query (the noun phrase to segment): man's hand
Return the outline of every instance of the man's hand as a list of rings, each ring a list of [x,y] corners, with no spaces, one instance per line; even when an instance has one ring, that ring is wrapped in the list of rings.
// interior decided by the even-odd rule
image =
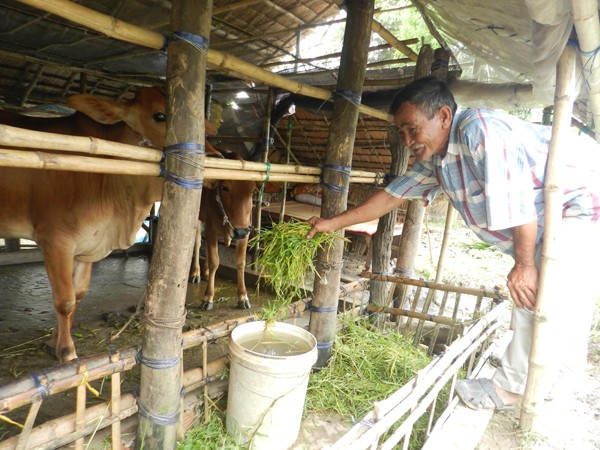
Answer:
[[[516,306],[534,311],[537,297],[538,279],[538,271],[535,265],[524,266],[524,265],[515,264],[515,265],[507,276],[507,285],[511,294],[511,296]]]
[[[312,227],[307,234],[308,239],[312,238],[317,232],[331,232],[336,230],[331,226],[330,220],[314,216],[307,221]]]

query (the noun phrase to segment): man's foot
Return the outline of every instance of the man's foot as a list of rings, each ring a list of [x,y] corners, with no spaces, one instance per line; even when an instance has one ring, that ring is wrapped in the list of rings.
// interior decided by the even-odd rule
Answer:
[[[478,410],[490,409],[495,410],[510,408],[516,404],[521,395],[506,391],[496,385],[489,379],[466,379],[464,380],[458,380],[456,386],[456,392],[465,405],[473,409]]]

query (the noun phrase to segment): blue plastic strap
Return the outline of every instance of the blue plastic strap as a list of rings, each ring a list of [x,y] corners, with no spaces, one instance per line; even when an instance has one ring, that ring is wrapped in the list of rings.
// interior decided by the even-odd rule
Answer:
[[[180,415],[179,410],[169,414],[160,414],[154,413],[148,410],[138,398],[137,402],[138,408],[138,412],[140,416],[152,422],[157,425],[161,426],[165,426],[176,425],[179,423],[179,417]]]
[[[339,89],[332,92],[332,99],[343,99],[351,103],[355,106],[359,107],[361,104],[361,94],[351,90],[343,90]]]
[[[50,392],[48,386],[42,383],[39,378],[38,374],[36,372],[32,372],[32,377],[40,395],[41,399],[43,399],[47,398],[50,394]]]
[[[406,269],[398,267],[397,266],[394,270],[394,273],[396,273],[407,276],[411,276],[413,274],[413,270]]]
[[[188,159],[188,156],[199,155],[204,155],[205,151],[205,144],[192,142],[183,142],[164,147],[164,154],[168,157],[174,157],[183,162],[193,165],[192,160]],[[161,168],[161,174],[165,179],[175,183],[178,185],[187,189],[202,189],[203,185],[203,179],[201,178],[179,175],[171,172],[165,168]]]
[[[335,186],[324,181],[323,171],[320,177],[320,184],[326,188],[334,192],[344,194],[349,192],[349,189],[346,187]],[[347,166],[334,165],[330,164],[326,164],[323,166],[323,170],[326,169],[338,171],[343,173],[350,176],[351,171],[351,167]]]
[[[328,349],[333,347],[334,341],[335,340],[330,340],[332,341],[322,342],[317,342],[317,349]]]
[[[203,53],[206,53],[209,46],[209,39],[203,36],[197,35],[189,32],[180,31],[174,32],[165,37],[165,49],[169,43],[176,40],[180,40],[184,41],[188,43]]]
[[[170,369],[176,367],[180,364],[180,357],[175,357],[167,359],[158,359],[145,357],[140,351],[136,356],[136,361],[147,367],[151,369],[158,370],[163,370]]]

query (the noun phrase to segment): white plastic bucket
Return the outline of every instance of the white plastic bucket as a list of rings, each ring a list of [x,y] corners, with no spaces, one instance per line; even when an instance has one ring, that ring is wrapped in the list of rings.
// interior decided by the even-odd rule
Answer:
[[[229,349],[231,359],[226,421],[227,432],[241,445],[248,445],[255,450],[282,450],[290,448],[299,434],[308,381],[311,369],[317,358],[316,339],[311,333],[300,327],[282,322],[270,323],[265,332],[265,321],[247,323],[237,326],[231,333]]]

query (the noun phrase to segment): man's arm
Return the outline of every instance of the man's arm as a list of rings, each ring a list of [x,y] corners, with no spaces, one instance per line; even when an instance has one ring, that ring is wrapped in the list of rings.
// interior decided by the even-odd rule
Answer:
[[[535,254],[536,250],[535,246],[537,234],[537,221],[511,228],[513,239],[515,264],[508,276],[507,280],[507,284],[514,302],[519,307],[524,307],[534,311],[536,303],[538,284],[538,270],[535,264]]]
[[[395,197],[383,190],[377,192],[355,207],[328,219],[313,217],[308,220],[312,227],[308,233],[306,238],[311,238],[316,232],[330,232],[356,224],[370,221],[380,217],[400,205],[402,198]]]

